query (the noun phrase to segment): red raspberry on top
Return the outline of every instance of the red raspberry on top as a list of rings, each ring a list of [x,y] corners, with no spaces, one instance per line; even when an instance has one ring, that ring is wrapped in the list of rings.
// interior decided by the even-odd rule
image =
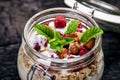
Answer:
[[[58,17],[57,15],[54,21],[54,24],[56,28],[64,28],[66,25],[66,20],[64,16],[60,15]]]

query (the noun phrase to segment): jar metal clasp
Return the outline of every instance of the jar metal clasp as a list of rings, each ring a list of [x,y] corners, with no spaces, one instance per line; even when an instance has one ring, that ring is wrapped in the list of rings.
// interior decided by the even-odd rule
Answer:
[[[91,18],[94,18],[94,14],[96,9],[94,8],[93,8],[89,11]],[[78,3],[79,2],[75,2],[72,8],[73,9],[77,10],[79,8]]]
[[[27,80],[32,80],[36,70],[41,71],[43,74],[43,76],[47,77],[51,80],[55,80],[55,76],[48,73],[47,71],[49,68],[49,67],[46,69],[45,69],[42,67],[37,65],[37,63],[35,63],[35,64],[31,66],[30,70],[28,72],[27,76]]]

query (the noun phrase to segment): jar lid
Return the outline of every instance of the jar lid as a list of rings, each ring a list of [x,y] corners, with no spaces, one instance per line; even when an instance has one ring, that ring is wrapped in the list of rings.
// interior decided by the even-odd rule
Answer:
[[[107,0],[105,3],[105,0],[74,0],[68,1],[70,0],[64,0],[65,4],[70,7],[73,7],[74,3],[78,2],[77,3],[77,10],[81,10],[80,11],[85,13],[91,16],[91,13],[93,16],[94,18],[98,23],[104,23],[102,24],[110,23],[108,24],[113,25],[111,28],[115,28],[114,27],[113,23],[114,24],[118,26],[118,25],[120,26],[120,2],[119,0],[115,0],[113,3],[113,0],[111,1],[112,0]],[[118,28],[120,31],[120,27]],[[92,14],[93,11],[95,12]]]

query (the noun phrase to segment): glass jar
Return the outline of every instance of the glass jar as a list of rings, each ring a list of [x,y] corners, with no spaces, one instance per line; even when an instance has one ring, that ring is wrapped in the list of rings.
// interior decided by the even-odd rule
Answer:
[[[18,62],[18,68],[19,76],[20,76],[22,80],[100,80],[102,76],[104,68],[104,64],[103,53],[101,45],[102,45],[101,36],[97,37],[95,40],[95,44],[93,48],[86,54],[80,57],[74,58],[68,59],[70,60],[64,59],[58,59],[50,58],[38,53],[37,51],[32,48],[29,42],[29,40],[33,35],[34,37],[35,32],[33,28],[34,25],[40,23],[48,22],[49,21],[54,20],[55,16],[59,15],[63,15],[68,19],[66,20],[75,19],[79,20],[84,24],[83,26],[87,28],[94,27],[98,27],[97,23],[89,16],[79,11],[67,8],[51,8],[53,9],[49,9],[39,12],[29,19],[25,26],[23,34],[21,47],[20,47],[18,55],[18,59],[17,64]]]

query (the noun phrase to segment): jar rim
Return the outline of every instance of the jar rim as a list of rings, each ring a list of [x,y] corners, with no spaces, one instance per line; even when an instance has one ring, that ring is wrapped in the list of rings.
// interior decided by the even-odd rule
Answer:
[[[39,52],[38,52],[34,49],[32,48],[27,38],[26,31],[26,29],[27,31],[30,25],[30,23],[35,21],[34,18],[40,15],[51,11],[60,10],[64,10],[77,13],[83,16],[89,20],[95,25],[97,25],[94,27],[99,27],[97,23],[89,16],[84,13],[83,12],[68,8],[60,7],[56,7],[58,8],[52,8],[44,10],[40,12],[39,12],[31,17],[27,22],[24,29],[23,34],[23,39],[27,45],[33,52],[33,54],[39,58],[44,59],[44,60],[49,59],[53,62],[58,63],[68,63],[81,60],[85,59],[85,58],[90,56],[95,49],[96,49],[99,44],[101,40],[101,36],[98,36],[96,39],[97,43],[96,41],[96,45],[94,45],[94,47],[84,55],[76,58],[72,58],[68,60],[62,59],[56,59],[52,58],[39,54]]]

